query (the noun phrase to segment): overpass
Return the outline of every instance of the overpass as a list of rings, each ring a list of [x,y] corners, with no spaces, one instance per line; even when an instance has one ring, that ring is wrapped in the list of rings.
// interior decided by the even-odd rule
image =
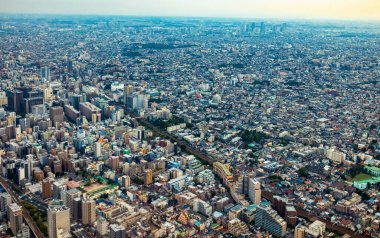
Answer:
[[[22,207],[22,211],[23,217],[25,221],[29,227],[33,234],[35,238],[43,238],[45,237],[43,233],[40,230],[35,222],[26,209],[22,206],[21,201],[17,195],[9,186],[8,182],[4,180],[4,179],[0,177],[0,184],[12,198],[13,202],[17,203],[18,205]]]

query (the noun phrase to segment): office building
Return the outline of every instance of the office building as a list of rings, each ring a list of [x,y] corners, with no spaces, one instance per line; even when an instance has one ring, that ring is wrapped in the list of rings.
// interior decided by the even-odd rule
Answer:
[[[15,203],[13,203],[8,205],[8,217],[10,225],[10,228],[13,234],[16,235],[20,230],[21,232],[23,220],[22,209],[20,206]]]
[[[50,108],[50,120],[52,121],[52,125],[55,127],[60,124],[64,121],[64,115],[63,108],[59,106],[55,106]]]
[[[1,193],[0,194],[0,209],[2,216],[3,218],[3,216],[7,216],[8,212],[8,204],[9,206],[12,202],[12,199],[10,195],[11,194],[9,194],[5,192]]]
[[[97,228],[96,226],[97,232],[100,236],[105,236],[103,235],[107,234],[108,230],[108,221],[104,218],[105,217],[99,216],[97,218]]]
[[[90,200],[86,199],[82,201],[82,224],[87,225],[93,225],[96,219],[96,204],[94,200]]]
[[[72,106],[70,105],[65,105],[64,107],[64,111],[65,115],[70,122],[77,123],[78,120],[80,119],[81,115],[80,111],[79,111]]]
[[[124,93],[123,102],[125,106],[127,103],[127,98],[132,94],[134,89],[132,85],[127,85],[125,86],[124,87]]]
[[[44,103],[43,98],[44,97],[35,97],[31,98],[24,98],[23,103],[23,112],[26,113],[32,113],[33,107],[36,106],[40,105]]]
[[[148,169],[145,171],[144,178],[144,183],[145,185],[149,185],[153,183],[153,171],[152,169]]]
[[[91,123],[95,123],[101,121],[101,109],[92,104],[88,102],[87,102],[80,103],[79,108],[79,109],[81,113],[87,120],[93,122]]]
[[[42,195],[43,199],[47,199],[52,197],[53,196],[52,183],[48,178],[42,181]]]
[[[70,210],[68,207],[60,205],[50,205],[48,208],[48,234],[49,238],[58,238],[59,236],[59,232],[64,233],[70,232]]]
[[[80,198],[82,194],[83,193],[79,190],[75,188],[71,189],[66,192],[66,201],[65,205],[69,208],[70,208],[70,212],[72,219],[74,216],[74,199],[76,198]]]
[[[257,205],[260,204],[261,200],[261,186],[260,182],[253,178],[249,178],[249,189],[248,195],[250,199],[253,203]]]
[[[110,231],[109,238],[126,238],[126,230],[124,226],[115,224],[111,224],[110,227]]]
[[[79,197],[77,197],[73,199],[72,204],[70,209],[72,212],[72,220],[75,221],[80,221],[78,220],[82,219],[82,199]]]
[[[40,71],[40,75],[41,79],[44,79],[48,81],[50,80],[50,68],[46,66],[42,67],[41,67]]]
[[[128,188],[130,185],[130,177],[126,175],[125,175],[120,178],[121,180],[120,185],[121,183],[121,187],[126,188]]]

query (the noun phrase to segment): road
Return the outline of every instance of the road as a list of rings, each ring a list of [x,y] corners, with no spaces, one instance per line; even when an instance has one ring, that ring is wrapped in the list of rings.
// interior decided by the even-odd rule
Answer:
[[[131,116],[135,118],[140,124],[146,127],[151,130],[157,135],[163,138],[167,138],[174,142],[175,142],[183,149],[190,154],[194,155],[195,156],[200,160],[205,163],[211,165],[215,160],[209,157],[205,154],[198,150],[191,147],[188,143],[169,133],[154,125],[147,120],[143,118],[139,117],[129,110],[125,108]]]
[[[183,148],[185,149],[185,151],[197,157],[204,162],[211,164],[216,161],[194,148],[193,148],[184,141],[169,133],[152,124],[144,118],[139,117],[132,112],[128,110],[129,114],[133,117],[137,119],[140,123],[153,131],[159,136],[170,139],[172,141],[174,141]],[[358,238],[369,237],[368,235],[358,234],[351,230],[345,227],[337,225],[321,217],[309,214],[307,211],[299,207],[295,207],[299,216],[307,219],[311,221],[319,220],[326,223],[327,228],[342,234],[347,234],[353,237]],[[262,191],[262,196],[271,202],[273,199],[273,194],[267,191]]]
[[[0,178],[0,182],[1,186],[5,189],[7,193],[9,193],[12,198],[13,202],[17,203],[18,205],[22,207],[22,211],[23,217],[25,221],[29,227],[33,234],[36,238],[42,238],[46,237],[44,235],[39,229],[37,225],[32,218],[26,209],[22,206],[21,201],[17,195],[15,193],[9,186],[7,181],[6,181],[2,178]]]

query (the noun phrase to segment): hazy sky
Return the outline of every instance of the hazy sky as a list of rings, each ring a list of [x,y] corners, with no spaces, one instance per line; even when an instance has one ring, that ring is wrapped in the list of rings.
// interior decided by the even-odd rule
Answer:
[[[104,14],[127,15],[162,16],[198,16],[221,17],[229,17],[260,18],[264,17],[281,19],[288,18],[321,19],[342,19],[365,20],[380,20],[380,0],[0,0],[0,12],[11,13],[38,13],[81,14]]]

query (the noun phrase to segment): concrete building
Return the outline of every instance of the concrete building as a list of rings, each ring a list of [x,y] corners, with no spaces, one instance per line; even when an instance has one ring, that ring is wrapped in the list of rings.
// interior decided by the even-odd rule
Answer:
[[[236,218],[234,218],[228,222],[228,232],[236,237],[240,237],[240,236],[244,237],[248,237],[250,234],[249,229],[246,223],[242,222],[240,219]]]
[[[55,106],[50,108],[50,120],[52,121],[52,125],[55,127],[59,124],[63,122],[64,120],[64,113],[63,108],[59,106]]]
[[[219,162],[215,162],[214,164],[213,162],[213,170],[222,180],[224,185],[228,187],[230,187],[233,181],[233,176],[231,172],[230,171],[230,165],[228,164],[223,164]]]
[[[124,226],[115,224],[111,224],[113,225],[110,225],[110,231],[109,238],[126,238],[126,230]]]
[[[82,201],[82,224],[87,225],[91,225],[95,222],[96,218],[96,204],[94,200],[87,200],[87,199]]]
[[[13,203],[8,205],[8,217],[10,225],[10,228],[13,234],[16,235],[22,228],[23,219],[22,212],[22,208],[18,205],[15,203]]]
[[[79,108],[81,113],[85,118],[93,123],[95,123],[101,121],[101,109],[92,104],[88,102],[82,102],[84,103],[80,103]]]
[[[44,179],[42,182],[42,198],[45,199],[51,198],[53,196],[52,185],[51,181],[48,179]]]
[[[269,204],[267,205],[261,204],[257,206],[257,211],[256,215],[255,224],[257,227],[261,227],[266,230],[270,233],[276,236],[283,237],[285,236],[287,227],[287,224],[285,220],[277,214],[277,212],[271,208]]]
[[[70,232],[70,210],[68,207],[59,205],[50,205],[48,208],[48,232],[49,238],[58,238],[59,236],[59,230],[63,231],[63,233]]]
[[[108,222],[104,217],[100,216],[98,216],[97,219],[97,227],[96,225],[97,233],[101,236],[103,236],[107,234],[108,230]]]
[[[249,178],[249,184],[248,195],[250,199],[253,203],[257,205],[260,204],[261,200],[261,186],[260,182],[253,178]]]
[[[212,214],[212,208],[210,204],[198,198],[193,200],[193,209],[194,211],[202,214],[202,215],[209,216]]]

